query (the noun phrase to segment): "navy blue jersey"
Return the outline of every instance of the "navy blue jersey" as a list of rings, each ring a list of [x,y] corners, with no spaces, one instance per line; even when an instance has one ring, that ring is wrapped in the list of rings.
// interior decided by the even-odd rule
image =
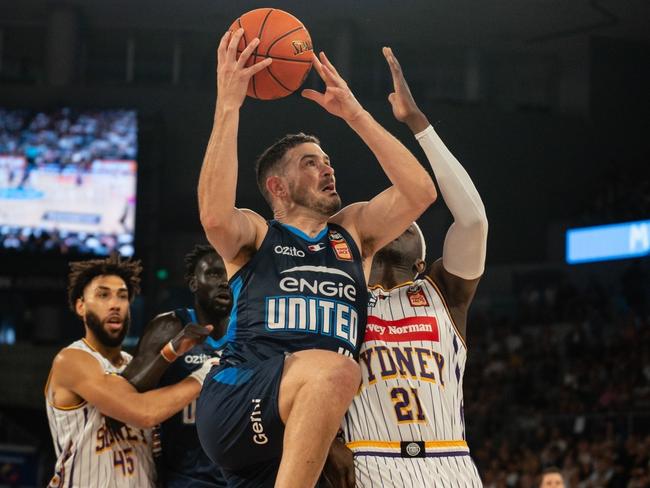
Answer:
[[[220,471],[203,451],[198,438],[195,423],[196,399],[162,424],[161,435],[164,476],[167,482],[176,477],[183,479],[200,480],[207,482],[205,486],[226,487],[225,481]],[[206,359],[220,356],[222,347],[225,343],[225,337],[218,341],[208,336],[206,340],[175,360],[165,372],[160,381],[160,386],[175,384],[187,377],[190,373],[199,368]],[[173,312],[180,320],[183,326],[191,322],[198,323],[194,309],[178,309]]]
[[[262,361],[282,353],[317,348],[336,352],[357,358],[365,330],[368,296],[360,253],[352,237],[340,226],[330,223],[317,237],[311,238],[298,229],[273,220],[268,223],[268,232],[261,246],[249,262],[229,280],[233,296],[233,307],[226,337],[228,342],[223,351],[222,364],[237,364],[248,361]]]

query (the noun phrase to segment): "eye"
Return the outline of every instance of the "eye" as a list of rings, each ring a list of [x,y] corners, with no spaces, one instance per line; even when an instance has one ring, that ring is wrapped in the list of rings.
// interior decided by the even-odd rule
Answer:
[[[316,165],[316,161],[312,159],[310,159],[306,160],[306,166],[312,166],[312,167]]]

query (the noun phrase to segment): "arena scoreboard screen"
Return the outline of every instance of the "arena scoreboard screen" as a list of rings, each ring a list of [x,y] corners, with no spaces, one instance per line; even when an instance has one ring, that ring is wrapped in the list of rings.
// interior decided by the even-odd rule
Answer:
[[[116,249],[125,257],[133,254],[137,176],[138,129],[136,112],[131,110],[82,110],[62,109],[40,112],[17,110],[4,110],[0,108],[0,250],[24,250],[37,252],[97,254],[105,255]]]

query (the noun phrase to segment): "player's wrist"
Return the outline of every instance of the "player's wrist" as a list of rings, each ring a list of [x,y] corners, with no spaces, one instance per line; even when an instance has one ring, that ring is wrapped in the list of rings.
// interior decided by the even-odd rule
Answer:
[[[160,354],[168,363],[174,362],[179,356],[179,355],[171,340],[161,349]]]
[[[361,107],[359,110],[350,116],[345,118],[345,121],[352,127],[355,125],[366,123],[373,119],[370,113]]]
[[[243,105],[243,99],[240,104],[233,100],[217,100],[214,119],[217,121],[221,118],[230,117],[234,115],[238,115],[242,105]]]
[[[419,110],[405,117],[404,122],[410,129],[414,133],[412,134],[417,134],[425,130],[430,124],[426,116]]]

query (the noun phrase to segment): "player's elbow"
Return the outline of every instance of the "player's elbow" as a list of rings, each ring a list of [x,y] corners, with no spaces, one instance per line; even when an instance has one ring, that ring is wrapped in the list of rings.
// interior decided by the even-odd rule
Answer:
[[[148,411],[144,411],[138,415],[132,425],[137,428],[148,429],[152,428],[159,424],[163,419],[159,419],[153,412]]]
[[[487,237],[488,231],[489,226],[486,214],[484,208],[481,206],[474,214],[464,219],[461,225],[465,228],[471,231],[473,235],[484,237]]]
[[[410,202],[413,208],[417,208],[421,214],[423,212],[436,201],[438,195],[433,181],[428,177],[422,181],[408,192],[405,196]]]
[[[221,215],[212,211],[204,210],[200,210],[200,222],[203,228],[206,233],[214,232],[218,231],[222,227],[225,220]]]
[[[455,220],[450,231],[454,233],[458,238],[465,242],[472,242],[481,247],[482,251],[481,254],[483,263],[485,259],[485,247],[487,242],[488,230],[488,220],[483,216],[476,215],[475,217],[463,219],[462,222]]]

